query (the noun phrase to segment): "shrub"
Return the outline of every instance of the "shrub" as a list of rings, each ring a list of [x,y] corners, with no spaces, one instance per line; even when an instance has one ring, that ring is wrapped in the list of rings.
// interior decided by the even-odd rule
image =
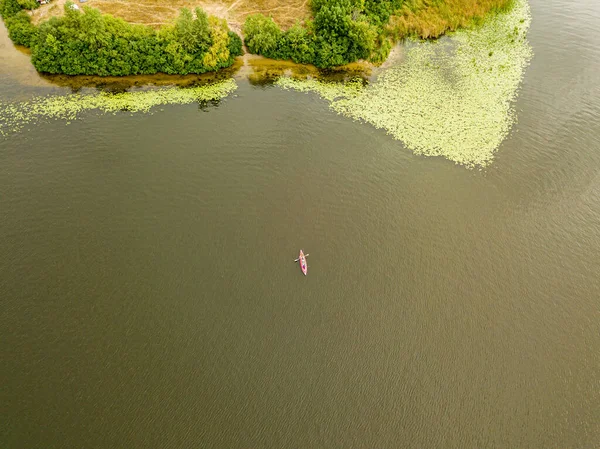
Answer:
[[[17,0],[20,5],[22,9],[26,9],[31,10],[39,8],[40,4],[35,0]]]
[[[364,15],[354,2],[347,0],[322,0],[312,7],[319,7],[315,12],[314,24],[317,37],[317,45],[315,63],[318,67],[327,67],[344,64],[369,57],[374,45],[377,34],[377,28],[369,22],[368,17]]]
[[[231,57],[234,57],[243,55],[243,45],[242,40],[234,31],[228,31],[229,41],[229,52]]]
[[[17,0],[0,0],[0,15],[5,19],[11,17],[15,15],[21,11],[22,7]]]
[[[375,0],[365,0],[364,12],[371,22],[378,27],[381,28],[387,24],[392,14],[403,6],[405,0],[393,0],[389,1]]]
[[[306,28],[305,29],[298,23],[282,34],[278,44],[278,56],[282,59],[292,59],[295,63],[306,64],[313,63],[315,55],[315,43],[313,37]]]
[[[356,60],[369,58],[374,49],[379,32],[376,24],[371,23],[369,13],[377,24],[388,19],[393,4],[400,4],[403,0],[313,0],[311,5],[314,13],[314,21],[309,22],[305,28],[297,24],[283,33],[271,19],[259,14],[247,18],[244,27],[245,41],[249,51],[273,58],[290,59],[298,63],[312,63],[322,68],[345,64]]]
[[[243,27],[243,31],[245,38],[245,43],[251,53],[260,54],[272,58],[277,57],[277,53],[278,43],[282,33],[279,27],[275,23],[272,18],[268,18],[261,14],[254,14],[247,17]]]
[[[158,32],[147,26],[131,24],[109,15],[104,15],[95,9],[84,7],[83,12],[71,9],[67,2],[64,17],[51,19],[40,26],[37,43],[32,50],[32,62],[39,72],[112,76],[159,73],[178,74],[202,73],[229,66],[234,61],[229,48],[241,49],[241,40],[236,47],[224,21],[208,16],[200,9],[195,9],[195,17],[188,9],[183,9],[174,23],[161,28]]]
[[[8,30],[10,39],[12,40],[14,44],[21,45],[28,47],[32,46],[36,39],[38,34],[38,30],[31,22],[30,16],[24,11],[21,11],[16,14],[4,20]]]

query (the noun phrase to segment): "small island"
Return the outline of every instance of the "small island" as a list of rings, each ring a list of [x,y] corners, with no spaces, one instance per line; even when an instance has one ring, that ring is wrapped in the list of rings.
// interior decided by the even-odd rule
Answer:
[[[13,42],[31,49],[31,62],[38,72],[52,74],[113,76],[164,74],[198,74],[217,71],[231,66],[244,50],[272,59],[289,60],[299,64],[308,64],[324,69],[361,61],[377,64],[383,63],[396,43],[408,37],[424,39],[436,38],[448,32],[479,25],[487,16],[510,10],[514,0],[246,0],[200,1],[196,0],[150,1],[141,3],[106,0],[81,0],[77,3],[61,0],[0,0],[0,11]]]

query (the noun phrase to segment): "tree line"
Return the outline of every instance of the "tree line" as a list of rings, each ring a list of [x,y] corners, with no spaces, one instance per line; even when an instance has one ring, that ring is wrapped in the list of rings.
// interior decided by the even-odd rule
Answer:
[[[3,17],[13,43],[31,48],[32,63],[38,71],[52,74],[115,76],[158,73],[177,74],[203,73],[231,66],[235,57],[242,54],[242,42],[239,36],[230,30],[224,20],[208,16],[202,9],[196,8],[194,12],[183,8],[175,22],[155,30],[149,26],[133,24],[106,14],[102,14],[96,9],[84,7],[82,11],[73,9],[70,2],[65,5],[65,16],[54,17],[36,27],[31,22],[30,16],[24,10],[37,5],[36,0],[0,0],[0,13]]]

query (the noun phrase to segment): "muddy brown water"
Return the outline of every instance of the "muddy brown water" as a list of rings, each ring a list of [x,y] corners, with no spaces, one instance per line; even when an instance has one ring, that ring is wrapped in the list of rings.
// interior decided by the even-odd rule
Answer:
[[[535,53],[517,102],[518,124],[486,171],[467,170],[442,159],[415,156],[384,133],[332,113],[316,95],[290,92],[239,76],[236,94],[213,106],[166,106],[152,115],[102,115],[92,111],[70,124],[43,120],[0,140],[0,446],[7,448],[452,448],[598,448],[600,443],[600,55],[600,4],[592,0],[533,1],[529,38]],[[71,90],[38,77],[23,54],[11,47],[3,28],[0,34],[0,99],[6,101]],[[310,254],[307,278],[293,261],[301,247]]]

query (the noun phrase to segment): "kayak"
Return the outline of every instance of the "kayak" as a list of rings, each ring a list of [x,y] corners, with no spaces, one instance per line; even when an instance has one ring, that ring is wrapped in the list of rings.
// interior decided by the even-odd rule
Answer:
[[[298,259],[300,267],[304,275],[307,275],[307,268],[306,257],[303,252],[304,251],[300,250],[299,257]]]

